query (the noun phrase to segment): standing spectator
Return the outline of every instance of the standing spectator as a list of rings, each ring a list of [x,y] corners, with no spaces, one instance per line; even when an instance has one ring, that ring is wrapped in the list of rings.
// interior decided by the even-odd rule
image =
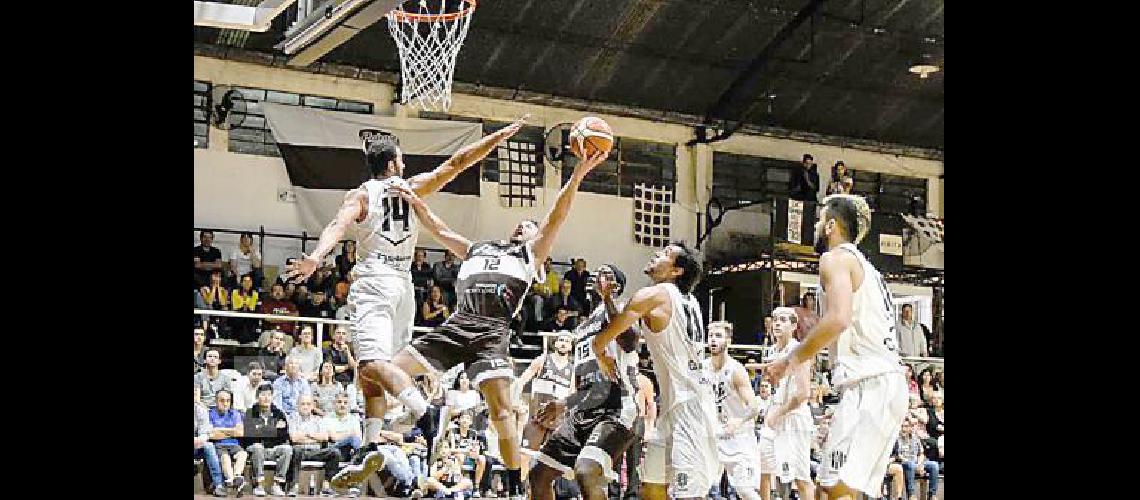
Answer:
[[[231,292],[230,310],[237,312],[250,313],[258,313],[259,294],[254,285],[254,279],[251,274],[245,273],[239,280],[239,287]],[[234,338],[240,343],[246,343],[255,340],[257,334],[256,329],[260,320],[253,318],[229,318]]]
[[[207,230],[202,230],[199,235],[201,244],[194,247],[194,283],[196,288],[209,284],[210,273],[216,270],[220,272],[222,268],[222,256],[220,250],[212,246],[214,239],[214,235],[213,231]]]
[[[335,311],[327,300],[327,296],[325,291],[319,289],[312,292],[311,299],[300,307],[300,312],[301,316],[328,319],[333,319],[335,315]]]
[[[324,351],[323,359],[332,362],[334,369],[334,379],[342,384],[347,385],[353,382],[355,375],[355,370],[357,363],[351,352],[351,349],[347,341],[347,328],[343,325],[337,325],[334,330],[332,345]]]
[[[466,410],[473,409],[480,405],[482,401],[480,393],[472,388],[466,371],[461,371],[456,379],[452,390],[448,391],[446,397],[446,405],[451,409],[451,416],[456,415]]]
[[[299,311],[295,305],[286,299],[286,287],[276,282],[271,289],[270,299],[263,301],[259,306],[258,312],[264,314],[269,314],[281,316],[298,316]],[[288,335],[293,336],[295,328],[295,322],[290,320],[278,320],[266,319],[272,326]]]
[[[232,252],[229,263],[231,271],[234,276],[241,277],[250,274],[256,286],[260,286],[262,281],[262,258],[258,250],[253,247],[253,238],[251,233],[244,232],[240,235],[238,248]]]
[[[853,187],[853,173],[849,171],[843,161],[839,160],[831,169],[831,179],[828,184],[826,193],[827,195],[838,194],[850,194]]]
[[[434,264],[433,269],[433,273],[434,283],[439,286],[446,295],[448,304],[454,305],[456,301],[454,288],[458,273],[459,267],[456,255],[449,250],[445,254],[443,260]]]
[[[433,283],[434,275],[431,264],[427,262],[426,250],[421,249],[417,249],[414,253],[413,261],[411,265],[410,271],[415,291],[416,302],[420,303],[424,302]]]
[[[306,392],[298,399],[295,412],[290,412],[289,432],[293,447],[292,464],[294,483],[288,492],[289,496],[296,496],[299,490],[298,480],[300,476],[302,462],[307,460],[324,461],[324,479],[321,490],[321,496],[333,496],[333,492],[328,482],[335,474],[339,468],[339,453],[335,448],[323,445],[329,440],[329,433],[323,424],[323,420],[312,412],[315,405],[312,395]]]
[[[438,285],[432,285],[430,291],[430,295],[423,303],[421,310],[421,317],[420,326],[436,327],[442,324],[450,314],[449,307],[445,301],[441,287]]]
[[[273,389],[268,385],[262,385],[257,389],[256,402],[249,410],[243,421],[245,428],[245,439],[253,468],[253,474],[256,486],[253,491],[255,496],[265,496],[266,493],[262,487],[264,480],[264,462],[267,458],[275,461],[275,480],[271,490],[272,496],[286,496],[283,486],[286,482],[292,455],[292,447],[288,444],[289,432],[287,415],[279,408],[272,405]]]
[[[296,359],[299,364],[302,376],[311,382],[316,381],[318,376],[318,372],[322,361],[322,352],[318,347],[314,345],[314,335],[312,326],[307,324],[302,327],[298,336],[299,343],[289,351],[289,357]]]
[[[800,169],[794,170],[791,174],[791,178],[789,184],[789,197],[792,199],[807,202],[817,202],[818,193],[820,185],[820,180],[817,167],[811,154],[804,154],[802,160]]]
[[[933,379],[932,368],[928,366],[919,373],[920,395],[924,404],[928,405],[932,404],[932,398],[935,393],[939,392],[941,388]]]
[[[584,258],[574,259],[573,267],[564,274],[563,279],[571,283],[571,287],[570,296],[574,298],[578,305],[577,311],[582,315],[588,314],[587,285],[590,279],[591,275],[587,268],[587,263]]]
[[[927,498],[931,499],[935,498],[938,485],[938,474],[939,466],[937,462],[926,458],[924,448],[924,444],[913,432],[914,422],[907,417],[903,423],[898,441],[902,468],[904,473],[907,496],[912,500],[916,500],[915,485],[915,475],[927,478],[929,492]]]
[[[244,486],[244,479],[242,475],[248,454],[239,443],[238,438],[244,437],[244,426],[241,412],[235,410],[231,407],[232,397],[231,391],[223,389],[215,393],[217,407],[210,410],[209,416],[212,429],[210,435],[220,459],[221,470],[225,478],[226,486],[233,489],[240,497]]]
[[[333,407],[324,417],[324,425],[329,434],[329,440],[334,448],[340,453],[339,461],[351,461],[352,457],[362,445],[362,425],[358,416],[349,412],[350,400],[348,393],[342,391],[334,396]]]
[[[806,292],[801,299],[800,306],[794,309],[799,319],[794,335],[797,341],[802,341],[804,337],[819,321],[819,313],[816,295],[811,292]]]
[[[221,390],[231,390],[232,386],[232,379],[221,375],[219,368],[221,362],[219,350],[211,347],[206,350],[205,359],[205,368],[195,375],[195,384],[201,389],[201,401],[209,407],[215,406],[215,394]]]
[[[342,254],[335,256],[336,276],[340,279],[348,281],[348,278],[353,268],[356,264],[357,259],[356,248],[356,242],[353,240],[346,240],[342,245]]]
[[[257,403],[257,393],[260,387],[270,385],[263,377],[263,367],[258,361],[251,361],[247,367],[247,374],[235,382],[233,389],[233,401],[232,406],[240,411],[245,412]]]
[[[900,318],[896,325],[899,354],[908,357],[919,356],[924,357],[928,356],[927,339],[927,332],[925,326],[915,321],[913,315],[913,305],[908,303],[902,305]]]
[[[205,365],[205,357],[206,351],[205,344],[206,336],[204,328],[194,328],[193,333],[195,372],[196,375]]]
[[[284,362],[287,355],[285,351],[284,333],[277,330],[269,332],[269,339],[266,345],[259,350],[258,357],[258,362],[263,366],[263,377],[268,381],[273,382],[283,373],[284,367]]]
[[[199,400],[198,388],[195,386],[195,427],[194,450],[195,458],[202,458],[212,481],[214,496],[223,497],[227,496],[222,470],[215,446],[210,440],[210,436],[212,429],[209,416],[209,410]]]
[[[565,308],[569,312],[571,317],[578,317],[580,312],[584,310],[582,303],[572,296],[572,284],[567,280],[563,280],[560,285],[559,292],[547,300],[544,310],[549,311],[547,321],[553,320],[559,308]]]
[[[336,396],[344,391],[344,386],[334,379],[334,370],[332,361],[324,361],[320,366],[320,370],[318,378],[315,384],[311,384],[312,390],[316,404],[314,409],[314,413],[323,416],[331,415],[335,410],[335,404]]]
[[[287,414],[291,414],[297,411],[297,406],[301,397],[307,395],[311,396],[312,391],[307,379],[301,376],[298,360],[289,356],[285,361],[285,375],[277,378],[273,383],[274,395],[274,404]]]

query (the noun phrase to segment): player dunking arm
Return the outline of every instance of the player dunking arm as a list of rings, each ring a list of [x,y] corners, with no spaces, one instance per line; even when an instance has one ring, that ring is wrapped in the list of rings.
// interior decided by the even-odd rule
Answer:
[[[780,475],[782,484],[795,481],[800,497],[804,500],[814,500],[814,485],[810,473],[810,448],[814,433],[815,423],[807,403],[810,393],[810,372],[808,363],[802,363],[787,369],[785,377],[774,381],[776,387],[772,403],[766,413],[764,425],[776,433],[773,445],[777,468],[773,471],[763,471],[761,489],[766,495],[770,490],[771,478],[774,473]],[[772,331],[776,339],[775,356],[782,356],[796,347],[800,343],[793,338],[798,319],[795,309],[788,307],[777,307],[772,313]]]
[[[411,205],[417,217],[434,238],[464,261],[460,267],[456,284],[457,307],[455,312],[437,330],[427,333],[402,349],[393,360],[398,372],[388,390],[398,394],[413,386],[411,378],[427,371],[441,373],[461,363],[465,363],[473,384],[478,387],[488,405],[491,422],[498,435],[499,448],[507,474],[508,496],[519,499],[523,494],[520,470],[519,434],[510,392],[514,372],[508,350],[510,320],[519,312],[522,301],[535,279],[544,280],[541,264],[550,252],[559,230],[568,216],[574,198],[585,176],[609,156],[600,152],[577,163],[569,182],[565,184],[541,225],[529,219],[519,223],[512,232],[509,241],[471,241],[450,228],[412,191],[400,186],[391,188]]]
[[[744,500],[758,500],[760,496],[756,488],[757,479],[758,445],[754,428],[756,418],[761,412],[760,400],[755,397],[745,368],[741,363],[728,355],[727,348],[732,336],[733,324],[723,321],[715,321],[708,325],[710,359],[705,360],[705,370],[713,382],[719,422],[724,428],[718,439],[718,452],[720,464],[728,471],[729,482]],[[719,472],[715,477],[720,478]]]
[[[702,369],[706,339],[699,303],[690,293],[702,275],[699,255],[681,243],[673,243],[655,253],[645,270],[654,284],[639,290],[622,311],[592,342],[600,371],[615,380],[615,361],[604,353],[603,347],[639,320],[643,322],[642,333],[650,353],[660,389],[660,405],[657,420],[657,440],[648,442],[642,472],[642,498],[649,500],[665,500],[671,491],[673,499],[704,498],[710,489],[719,465],[717,458],[716,413],[710,381]]]
[[[417,220],[411,217],[407,204],[389,190],[396,186],[404,187],[421,196],[435,193],[467,168],[479,162],[500,143],[515,134],[524,124],[525,116],[510,125],[462,148],[432,171],[416,175],[406,180],[401,177],[405,169],[402,151],[395,136],[386,133],[364,143],[365,157],[372,178],[345,195],[343,203],[335,217],[325,228],[314,251],[286,268],[285,278],[299,283],[308,278],[328,253],[351,231],[357,242],[357,263],[352,272],[356,277],[349,291],[348,301],[354,352],[359,363],[357,376],[365,397],[364,445],[353,459],[354,467],[347,468],[331,480],[333,488],[346,488],[344,471],[361,471],[362,464],[368,463],[365,476],[369,475],[382,465],[382,459],[376,448],[387,407],[385,392],[394,395],[417,417],[426,411],[426,402],[415,388],[394,392],[388,390],[396,370],[389,361],[410,339],[415,313],[414,289],[409,271],[418,236]]]
[[[825,314],[799,345],[786,355],[762,366],[772,380],[780,380],[788,369],[810,361],[822,348],[835,342],[833,382],[841,394],[824,447],[818,480],[830,500],[852,499],[860,492],[877,496],[890,459],[890,453],[907,409],[908,392],[896,346],[892,298],[882,277],[855,246],[868,232],[871,220],[870,208],[862,197],[851,195],[833,195],[823,199],[821,215],[815,227],[816,249],[822,253],[820,260],[821,283],[826,293],[827,307]]]

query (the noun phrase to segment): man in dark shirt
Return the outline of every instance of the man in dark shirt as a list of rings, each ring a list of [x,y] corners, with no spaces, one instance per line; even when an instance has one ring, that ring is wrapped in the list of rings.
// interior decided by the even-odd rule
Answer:
[[[271,294],[270,298],[263,301],[258,307],[258,312],[264,314],[269,314],[287,316],[297,316],[299,312],[296,306],[291,302],[287,300],[284,287],[280,284],[275,283],[271,289]],[[268,320],[267,318],[266,322],[270,323],[270,326],[282,331],[288,335],[292,336],[294,332],[295,322],[291,321]]]
[[[572,330],[575,328],[576,324],[575,318],[571,317],[569,309],[565,306],[559,306],[554,316],[544,323],[542,330],[545,331],[553,331]]]
[[[801,168],[791,172],[791,177],[789,185],[789,197],[794,200],[816,202],[820,185],[818,169],[811,154],[805,154],[801,164]]]
[[[269,493],[274,496],[285,496],[284,486],[286,482],[293,448],[288,443],[289,433],[287,416],[281,410],[272,404],[273,390],[271,385],[261,385],[257,391],[257,403],[251,407],[243,422],[245,426],[244,442],[250,454],[256,486],[253,492],[255,496],[265,496],[266,493],[262,487],[264,483],[264,461],[268,458],[275,461],[275,481]]]
[[[284,367],[284,363],[287,353],[284,348],[284,333],[280,331],[271,331],[267,345],[258,350],[258,362],[263,366],[263,379],[270,382],[274,381],[282,372]]]
[[[587,295],[587,283],[591,276],[590,272],[587,270],[586,259],[576,259],[573,264],[573,268],[567,271],[564,275],[564,280],[569,281],[571,285],[570,295],[576,300],[579,306],[578,310],[580,314],[585,315],[587,311],[588,300]]]
[[[214,239],[214,232],[207,230],[200,231],[200,239],[201,245],[194,247],[194,287],[196,288],[210,284],[210,273],[213,271],[222,271],[222,258],[221,251],[217,248],[212,246]]]
[[[300,307],[300,315],[306,317],[314,317],[328,319],[333,319],[335,315],[335,310],[331,308],[330,303],[326,300],[327,296],[324,290],[318,290],[314,290],[309,301]]]
[[[454,306],[456,302],[455,289],[455,284],[458,274],[459,268],[459,264],[455,255],[449,249],[446,253],[443,261],[438,262],[433,265],[433,271],[434,283],[440,286],[444,294],[449,305]]]
[[[334,367],[334,380],[346,385],[353,382],[354,378],[354,371],[357,363],[352,355],[350,346],[347,341],[347,330],[345,326],[341,325],[337,325],[333,333],[333,341],[331,346],[324,350],[323,359],[332,362]]]
[[[584,314],[584,308],[581,302],[574,298],[571,293],[572,285],[569,281],[563,280],[560,285],[559,292],[548,299],[547,300],[544,309],[549,312],[547,321],[551,321],[559,308],[563,308],[567,309],[572,317],[576,317]]]

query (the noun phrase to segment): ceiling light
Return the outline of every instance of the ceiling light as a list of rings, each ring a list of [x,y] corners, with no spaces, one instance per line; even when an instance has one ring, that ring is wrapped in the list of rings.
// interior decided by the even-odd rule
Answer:
[[[932,57],[928,54],[923,54],[919,60],[913,63],[909,68],[909,72],[917,74],[923,79],[928,78],[929,74],[937,72],[941,70],[940,66],[934,62]]]

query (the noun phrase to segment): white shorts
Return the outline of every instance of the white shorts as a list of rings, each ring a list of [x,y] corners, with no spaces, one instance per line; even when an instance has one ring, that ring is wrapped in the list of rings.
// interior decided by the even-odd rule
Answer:
[[[350,316],[352,341],[357,361],[375,360],[389,361],[405,346],[410,342],[415,315],[415,303],[414,288],[410,277],[392,276],[357,278],[350,287],[348,301]]]
[[[757,438],[758,444],[758,461],[760,474],[764,474],[768,475],[773,474],[777,471],[777,462],[775,452],[774,437],[769,437],[761,433]]]
[[[878,494],[890,460],[890,454],[907,410],[909,395],[907,385],[901,372],[894,372],[868,378],[843,388],[839,402],[832,417],[822,455],[822,462],[818,476],[819,484],[829,487],[841,481],[848,487],[867,494]]]
[[[715,409],[711,402],[693,399],[676,405],[666,413],[657,418],[657,438],[648,442],[640,474],[644,483],[669,484],[669,494],[673,498],[707,497],[714,481],[719,481],[720,463],[718,459],[716,428],[717,419]]]
[[[758,463],[759,457],[758,445],[755,431],[750,422],[745,422],[746,427],[729,437],[723,437],[718,440],[718,456],[721,466],[715,477],[719,478],[724,471],[728,472],[729,482],[735,489],[749,488],[756,489],[759,475]]]
[[[773,442],[776,465],[775,473],[782,483],[789,483],[794,480],[811,481],[810,460],[810,448],[814,435],[814,427],[812,415],[792,415],[786,416]]]

